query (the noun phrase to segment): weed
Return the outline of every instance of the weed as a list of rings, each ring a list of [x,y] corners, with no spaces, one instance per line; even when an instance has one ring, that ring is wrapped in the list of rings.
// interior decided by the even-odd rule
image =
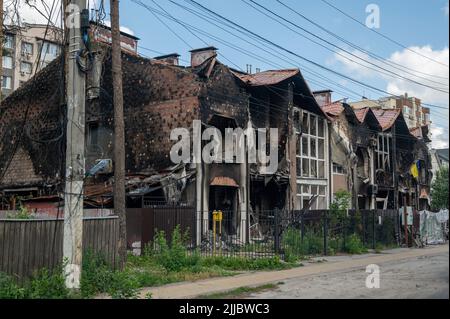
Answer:
[[[18,286],[15,282],[13,278],[3,273],[0,273],[0,299],[20,299],[24,298],[26,293],[25,289]]]
[[[35,274],[29,284],[25,289],[26,293],[26,297],[32,299],[65,299],[69,298],[70,294],[69,290],[66,288],[65,283],[66,278],[65,277],[62,266],[60,266],[51,271],[46,269],[42,269]]]

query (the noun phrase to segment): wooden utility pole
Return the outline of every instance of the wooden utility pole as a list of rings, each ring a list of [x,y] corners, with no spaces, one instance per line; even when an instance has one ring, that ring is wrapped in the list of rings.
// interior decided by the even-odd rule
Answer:
[[[3,25],[4,21],[3,17],[4,13],[3,8],[3,0],[0,0],[0,55],[2,59],[3,59],[3,52],[4,34]],[[2,64],[3,60],[2,60],[0,64],[0,104],[1,106],[2,98],[3,76],[3,69]]]
[[[288,83],[288,98],[288,137],[287,150],[288,152],[287,157],[289,160],[290,181],[289,194],[289,202],[288,207],[291,212],[296,209],[297,190],[297,135],[294,118],[294,83]]]
[[[83,184],[85,172],[85,74],[79,68],[76,61],[76,56],[80,49],[84,46],[81,35],[81,11],[86,8],[86,0],[65,0],[65,30],[68,41],[66,52],[66,83],[67,105],[67,132],[66,161],[64,207],[64,226],[63,255],[65,260],[66,286],[71,289],[78,289],[80,285],[82,258],[83,200]]]
[[[126,260],[126,206],[125,183],[125,138],[124,125],[123,102],[122,64],[121,55],[120,27],[119,16],[119,0],[110,0],[112,40],[112,70],[114,101],[114,209],[115,213],[119,218],[119,249],[120,267],[124,267]]]

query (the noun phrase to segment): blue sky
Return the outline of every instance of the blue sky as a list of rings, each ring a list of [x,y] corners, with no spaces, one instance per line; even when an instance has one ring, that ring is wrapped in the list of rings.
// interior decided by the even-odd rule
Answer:
[[[407,81],[384,76],[350,62],[346,59],[311,42],[251,8],[241,0],[196,0],[200,3],[257,33],[309,59],[364,82],[396,94],[408,93],[423,99],[425,102],[448,107],[448,94],[418,86]],[[380,7],[380,32],[423,54],[448,65],[448,43],[449,33],[448,0],[411,1],[403,0],[392,1],[384,0],[373,1],[351,0],[327,0],[363,23],[367,18],[366,6],[372,3]],[[334,99],[348,98],[355,100],[362,96],[377,98],[382,94],[359,86],[306,63],[295,57],[289,56],[289,61],[284,61],[250,45],[247,41],[240,40],[174,5],[167,0],[156,0],[158,4],[171,13],[174,17],[212,34],[241,48],[264,57],[267,61],[260,61],[254,57],[248,56],[204,35],[198,34],[208,44],[219,48],[221,61],[233,67],[245,70],[247,64],[251,64],[254,71],[257,67],[263,70],[283,67],[287,68],[298,67],[302,70],[312,89],[330,88],[335,90]],[[287,4],[321,25],[355,44],[385,58],[413,69],[447,78],[432,78],[448,91],[448,68],[423,58],[388,41],[350,20],[319,0],[312,1],[298,0],[282,0]],[[182,55],[183,62],[189,60],[189,49],[206,46],[205,44],[177,23],[161,17],[184,41],[180,40],[148,11],[130,0],[121,1],[121,25],[130,29],[140,38],[141,54],[154,57],[158,54],[143,48],[165,53],[177,52]],[[359,56],[370,59],[318,29],[279,4],[274,0],[258,0],[258,2],[301,26]],[[435,145],[439,147],[448,147],[448,110],[435,110],[432,117]],[[160,10],[151,0],[143,0],[147,5]],[[322,78],[308,72],[307,69],[321,74]],[[174,0],[180,4],[189,5],[183,0]],[[335,82],[351,91],[344,89],[331,82]]]

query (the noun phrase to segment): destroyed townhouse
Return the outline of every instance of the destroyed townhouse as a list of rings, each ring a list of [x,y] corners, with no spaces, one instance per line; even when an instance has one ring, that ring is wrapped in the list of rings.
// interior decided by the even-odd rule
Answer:
[[[229,212],[231,221],[223,230],[244,242],[248,240],[249,225],[267,212],[277,209],[289,211],[305,209],[312,210],[328,209],[338,191],[348,191],[352,196],[352,209],[397,209],[406,205],[419,210],[428,208],[430,198],[431,160],[428,149],[428,125],[409,127],[403,109],[366,105],[363,100],[356,108],[344,101],[332,102],[331,91],[312,92],[299,69],[276,70],[250,73],[235,70],[221,63],[215,47],[192,50],[190,67],[178,65],[179,55],[175,54],[149,59],[137,55],[137,39],[123,34],[123,82],[125,126],[127,210],[168,205],[193,208],[197,217],[194,227],[198,242],[212,227],[212,211],[220,210]],[[65,168],[65,124],[66,112],[63,57],[58,57],[2,101],[0,112],[0,192],[2,214],[23,205],[38,216],[62,216]],[[111,213],[113,209],[113,117],[111,53],[107,35],[99,33],[86,83],[86,150],[84,202],[86,214],[98,215]],[[225,137],[225,128],[278,129],[278,168],[274,174],[265,174],[260,163],[172,163],[170,153],[175,141],[171,140],[171,131],[176,128],[192,129],[194,121],[201,121],[203,130],[215,126]],[[245,146],[246,154],[252,146],[247,140]]]

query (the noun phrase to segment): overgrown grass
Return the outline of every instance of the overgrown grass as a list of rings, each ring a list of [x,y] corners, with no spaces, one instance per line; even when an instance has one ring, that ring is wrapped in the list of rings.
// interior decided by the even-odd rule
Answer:
[[[83,263],[80,292],[83,298],[90,298],[100,294],[105,293],[116,299],[133,298],[137,296],[137,289],[139,288],[139,284],[132,272],[127,269],[123,271],[114,270],[101,255],[87,252],[83,259]]]
[[[294,266],[294,264],[281,261],[279,257],[265,258],[221,257],[203,257],[197,252],[188,252],[186,246],[186,238],[188,238],[188,234],[182,234],[178,227],[174,230],[170,242],[167,241],[164,232],[159,232],[156,236],[154,245],[145,248],[142,256],[129,256],[127,269],[136,279],[139,286],[144,287],[158,286],[171,283],[183,281],[191,281],[221,276],[230,276],[242,271],[271,270],[286,269]]]
[[[13,277],[0,273],[0,299],[65,299],[73,297],[70,291],[65,286],[65,277],[63,274],[61,267],[57,267],[55,270],[51,271],[43,269],[36,273],[29,281],[22,285],[17,284]]]
[[[157,234],[153,248],[145,248],[142,256],[129,256],[127,264],[123,270],[115,270],[102,255],[93,253],[88,251],[84,253],[81,276],[80,289],[76,294],[65,288],[65,278],[62,267],[49,271],[44,269],[40,271],[26,284],[21,286],[17,284],[14,279],[5,275],[0,275],[0,299],[11,298],[19,299],[26,298],[50,299],[81,298],[92,298],[102,294],[115,298],[136,298],[139,288],[157,286],[184,281],[192,281],[221,276],[231,276],[243,271],[277,270],[290,268],[301,265],[294,262],[285,262],[276,256],[269,258],[223,257],[202,257],[199,253],[188,251],[186,243],[187,234],[182,234],[178,227],[174,230],[169,243],[163,231]],[[319,244],[307,236],[308,252],[319,252]]]

